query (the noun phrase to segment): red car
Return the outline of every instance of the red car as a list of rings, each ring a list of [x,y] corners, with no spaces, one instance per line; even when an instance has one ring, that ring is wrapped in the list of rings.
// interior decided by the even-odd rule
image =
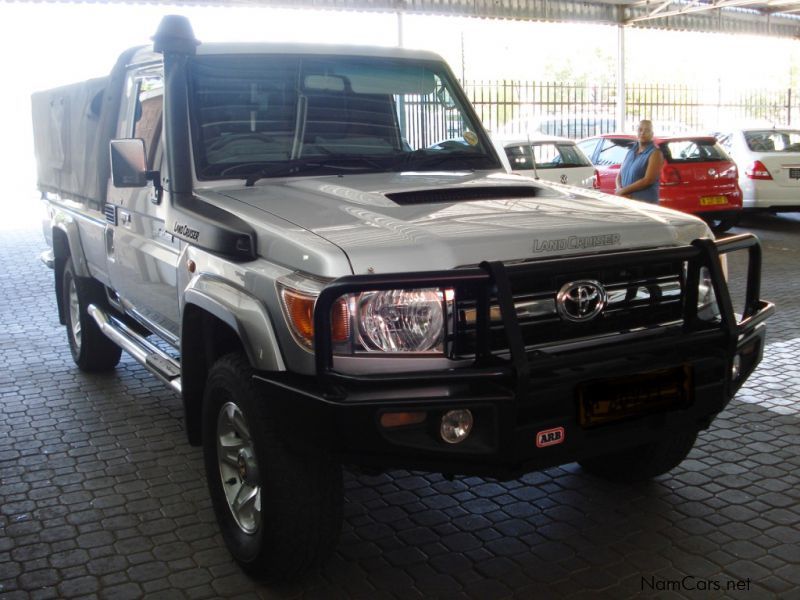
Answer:
[[[736,165],[712,136],[683,136],[677,135],[654,138],[665,159],[660,178],[660,205],[696,215],[706,220],[715,231],[722,232],[736,224],[742,209],[742,194],[738,184],[738,171]],[[578,145],[597,168],[595,187],[605,192],[614,194],[616,178],[627,151],[636,143],[636,136],[626,134],[604,134],[580,141]]]

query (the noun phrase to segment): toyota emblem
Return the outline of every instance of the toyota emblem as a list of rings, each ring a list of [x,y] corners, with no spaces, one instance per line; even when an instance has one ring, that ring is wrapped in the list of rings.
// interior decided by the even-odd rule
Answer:
[[[559,289],[556,299],[557,310],[562,319],[573,322],[585,322],[591,320],[601,313],[605,306],[607,301],[606,291],[599,282],[590,279],[567,283]]]

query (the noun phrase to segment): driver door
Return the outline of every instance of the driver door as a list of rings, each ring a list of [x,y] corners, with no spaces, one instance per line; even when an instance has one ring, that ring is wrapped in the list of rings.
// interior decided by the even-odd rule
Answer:
[[[166,230],[165,200],[151,181],[145,188],[116,188],[109,182],[108,201],[115,213],[114,222],[108,224],[107,241],[109,273],[112,284],[125,311],[171,343],[177,343],[179,331],[179,307],[177,291],[177,266],[182,244]],[[122,103],[122,113],[117,133],[117,138],[142,138],[145,143],[148,170],[157,170],[161,172],[163,153],[161,141],[163,95],[163,77],[160,71],[152,68],[130,72],[126,86],[127,94]]]

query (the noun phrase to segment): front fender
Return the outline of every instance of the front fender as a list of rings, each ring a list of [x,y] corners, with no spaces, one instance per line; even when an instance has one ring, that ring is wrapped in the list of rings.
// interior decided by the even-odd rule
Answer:
[[[265,306],[255,297],[216,278],[205,275],[200,275],[192,280],[184,293],[184,310],[187,305],[194,305],[219,319],[227,325],[237,334],[243,345],[250,363],[255,369],[271,371],[285,371],[286,368],[275,333]]]

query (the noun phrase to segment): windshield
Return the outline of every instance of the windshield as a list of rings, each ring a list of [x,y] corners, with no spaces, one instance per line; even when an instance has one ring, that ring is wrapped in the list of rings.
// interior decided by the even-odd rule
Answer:
[[[750,150],[757,152],[800,152],[800,131],[782,130],[766,130],[764,131],[748,131],[744,132],[745,139]]]
[[[190,70],[190,107],[196,168],[199,180],[244,177],[251,184],[261,177],[383,171],[489,169],[501,167],[478,124],[469,115],[444,66],[436,62],[365,57],[273,55],[201,56],[194,58]]]

